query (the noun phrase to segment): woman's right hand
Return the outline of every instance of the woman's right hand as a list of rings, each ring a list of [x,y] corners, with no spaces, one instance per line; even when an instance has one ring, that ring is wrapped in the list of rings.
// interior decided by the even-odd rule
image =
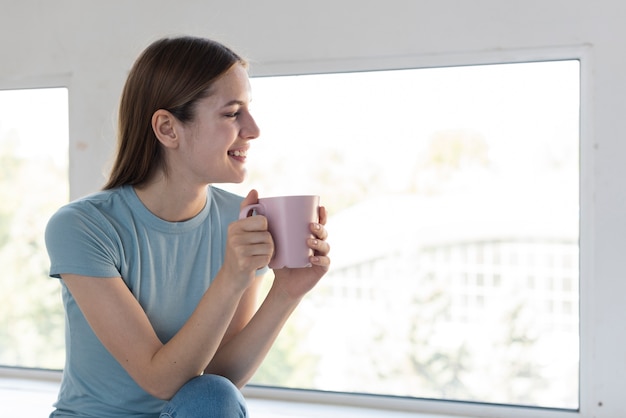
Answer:
[[[267,219],[261,214],[238,220],[229,225],[225,254],[224,263],[222,268],[227,277],[233,277],[244,288],[248,287],[254,278],[257,270],[267,266],[274,252],[274,245],[273,240],[269,232]],[[256,190],[251,190],[241,204],[241,208],[258,202],[258,194]]]

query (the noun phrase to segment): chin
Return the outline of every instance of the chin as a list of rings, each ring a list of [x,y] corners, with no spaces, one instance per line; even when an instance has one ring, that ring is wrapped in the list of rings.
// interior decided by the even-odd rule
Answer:
[[[237,178],[233,183],[239,184],[245,181],[247,177],[247,172],[245,172],[238,176]]]

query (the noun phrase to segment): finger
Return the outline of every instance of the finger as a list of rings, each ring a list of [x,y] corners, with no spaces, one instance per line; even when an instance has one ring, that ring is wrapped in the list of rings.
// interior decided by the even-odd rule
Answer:
[[[249,233],[242,236],[234,241],[231,250],[234,258],[231,260],[244,269],[253,264],[257,268],[266,266],[274,252],[274,245],[268,232],[264,233]]]
[[[246,257],[266,257],[269,262],[269,258],[273,255],[274,250],[274,246],[270,243],[265,242],[263,243],[258,243],[246,246],[242,251],[242,255]]]
[[[318,211],[319,217],[319,222],[321,225],[325,225],[327,221],[327,212],[325,207],[324,206],[320,206]]]
[[[243,245],[268,244],[273,244],[273,240],[270,233],[267,231],[260,230],[262,231],[251,231],[243,234],[239,240],[239,243]]]
[[[328,235],[327,231],[323,225],[323,224],[316,223],[312,223],[310,227],[312,232],[318,239],[325,240],[328,236]]]
[[[240,205],[240,211],[242,211],[244,207],[258,203],[258,192],[254,189],[253,188],[243,200]],[[250,212],[249,210],[248,215]]]
[[[240,208],[242,208],[248,205],[254,204],[258,203],[258,192],[254,189],[253,188],[243,200],[241,203]]]
[[[308,244],[311,249],[314,250],[314,254],[319,255],[327,255],[330,251],[330,244],[323,240],[312,238],[314,239],[309,239]]]
[[[331,262],[329,257],[325,256],[319,256],[315,255],[317,256],[310,256],[309,261],[314,265],[315,265],[327,268],[329,267]]]
[[[244,232],[267,231],[268,229],[268,222],[266,217],[262,215],[254,215],[237,221],[241,228]]]

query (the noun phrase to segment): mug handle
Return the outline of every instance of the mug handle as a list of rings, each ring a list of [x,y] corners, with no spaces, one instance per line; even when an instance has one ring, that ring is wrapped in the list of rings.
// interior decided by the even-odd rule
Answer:
[[[243,219],[247,217],[251,216],[251,213],[256,211],[259,214],[264,215],[263,206],[261,203],[257,203],[255,204],[248,205],[241,209],[239,216],[239,219]]]

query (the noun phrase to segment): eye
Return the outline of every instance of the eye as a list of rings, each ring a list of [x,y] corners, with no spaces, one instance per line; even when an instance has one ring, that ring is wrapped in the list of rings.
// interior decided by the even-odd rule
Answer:
[[[232,113],[228,113],[224,115],[225,117],[230,118],[235,118],[239,116],[240,114],[240,112],[230,112]]]

